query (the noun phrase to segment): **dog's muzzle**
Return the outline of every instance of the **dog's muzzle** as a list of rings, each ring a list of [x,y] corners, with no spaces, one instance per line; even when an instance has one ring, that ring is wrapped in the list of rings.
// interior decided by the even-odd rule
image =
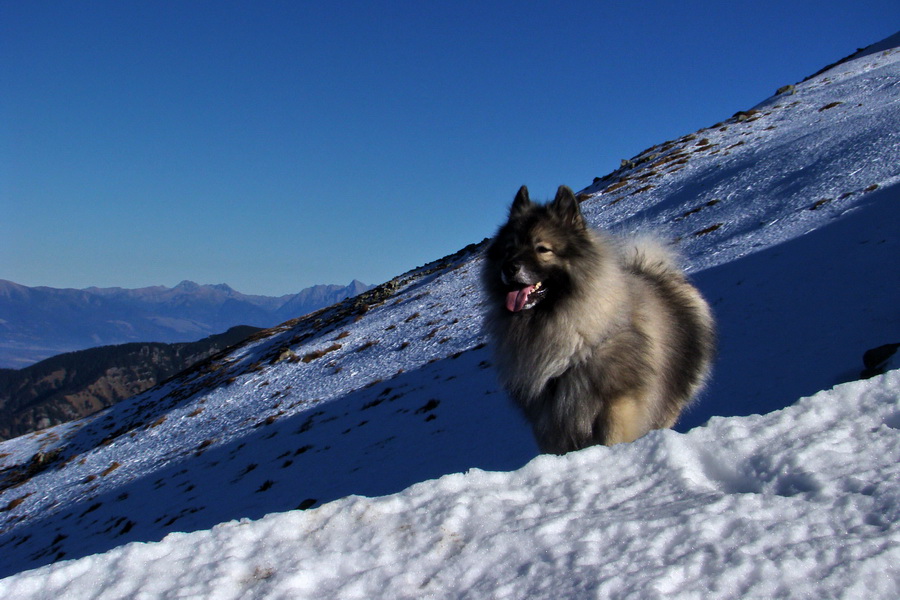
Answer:
[[[537,305],[546,293],[546,289],[540,281],[532,285],[527,285],[521,288],[514,289],[508,292],[506,298],[506,307],[509,312],[517,312],[530,309]]]

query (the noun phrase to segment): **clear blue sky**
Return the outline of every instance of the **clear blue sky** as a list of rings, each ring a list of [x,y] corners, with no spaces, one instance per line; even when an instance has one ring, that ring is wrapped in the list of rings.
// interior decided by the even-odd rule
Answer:
[[[579,190],[647,147],[720,121],[856,50],[900,31],[900,1],[772,2],[487,2],[119,1],[65,2],[0,0],[0,279],[56,287],[176,285],[182,279],[228,284],[245,293],[281,295],[318,283],[380,282],[493,234],[519,185],[528,184],[534,197],[548,197],[563,183]]]

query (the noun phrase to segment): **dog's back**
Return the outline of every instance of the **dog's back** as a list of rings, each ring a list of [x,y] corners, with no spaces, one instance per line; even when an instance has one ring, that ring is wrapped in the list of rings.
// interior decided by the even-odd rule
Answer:
[[[653,402],[653,428],[667,428],[673,426],[681,412],[704,384],[709,374],[715,343],[714,322],[710,308],[699,292],[688,280],[672,252],[656,239],[648,237],[628,241],[622,248],[622,266],[631,281],[635,302],[635,324],[652,342],[651,351],[655,357],[654,372],[657,390]]]

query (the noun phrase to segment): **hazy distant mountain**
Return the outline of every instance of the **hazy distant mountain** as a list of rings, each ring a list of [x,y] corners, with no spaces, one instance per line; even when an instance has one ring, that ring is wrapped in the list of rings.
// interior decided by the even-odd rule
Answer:
[[[305,289],[298,294],[273,297],[240,294],[227,285],[201,285],[186,280],[172,288],[161,286],[133,289],[114,288],[60,289],[45,287],[28,287],[0,279],[0,367],[20,368],[57,354],[100,346],[136,342],[155,342],[174,343],[191,341],[222,332],[237,325],[269,327],[324,307],[371,288],[356,280],[347,285],[320,285]]]
[[[0,369],[0,439],[6,439],[89,415],[151,387],[190,367],[196,363],[244,340],[262,329],[248,326],[237,326],[223,333],[194,342],[174,344],[154,343],[136,343],[95,348],[55,356],[20,370]]]
[[[347,298],[355,296],[367,291],[373,287],[354,279],[348,286],[328,285],[317,285],[303,290],[299,293],[291,297],[276,311],[278,323],[304,315],[324,307],[329,306]]]

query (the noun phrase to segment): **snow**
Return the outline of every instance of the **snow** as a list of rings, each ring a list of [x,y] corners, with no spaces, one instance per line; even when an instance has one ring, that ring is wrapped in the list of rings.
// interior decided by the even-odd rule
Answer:
[[[376,498],[350,496],[313,510],[274,514],[255,521],[234,521],[190,534],[172,533],[159,543],[134,543],[76,561],[66,561],[0,581],[0,594],[6,598],[376,598],[653,598],[896,597],[900,592],[900,435],[900,370],[873,379],[845,384],[765,416],[717,418],[685,434],[659,430],[632,444],[593,448],[563,457],[541,456],[514,472],[469,471],[414,485],[398,494]]]
[[[733,119],[643,152],[628,166],[587,188],[583,208],[590,223],[628,234],[652,229],[676,240],[691,275],[712,304],[720,325],[720,354],[710,386],[674,431],[655,432],[629,445],[592,448],[561,457],[539,456],[527,425],[497,385],[481,326],[481,244],[403,275],[374,292],[272,330],[200,367],[93,417],[0,443],[0,598],[645,598],[898,597],[900,578],[899,533],[900,371],[857,382],[864,350],[900,340],[896,265],[900,252],[900,52],[895,35]]]

